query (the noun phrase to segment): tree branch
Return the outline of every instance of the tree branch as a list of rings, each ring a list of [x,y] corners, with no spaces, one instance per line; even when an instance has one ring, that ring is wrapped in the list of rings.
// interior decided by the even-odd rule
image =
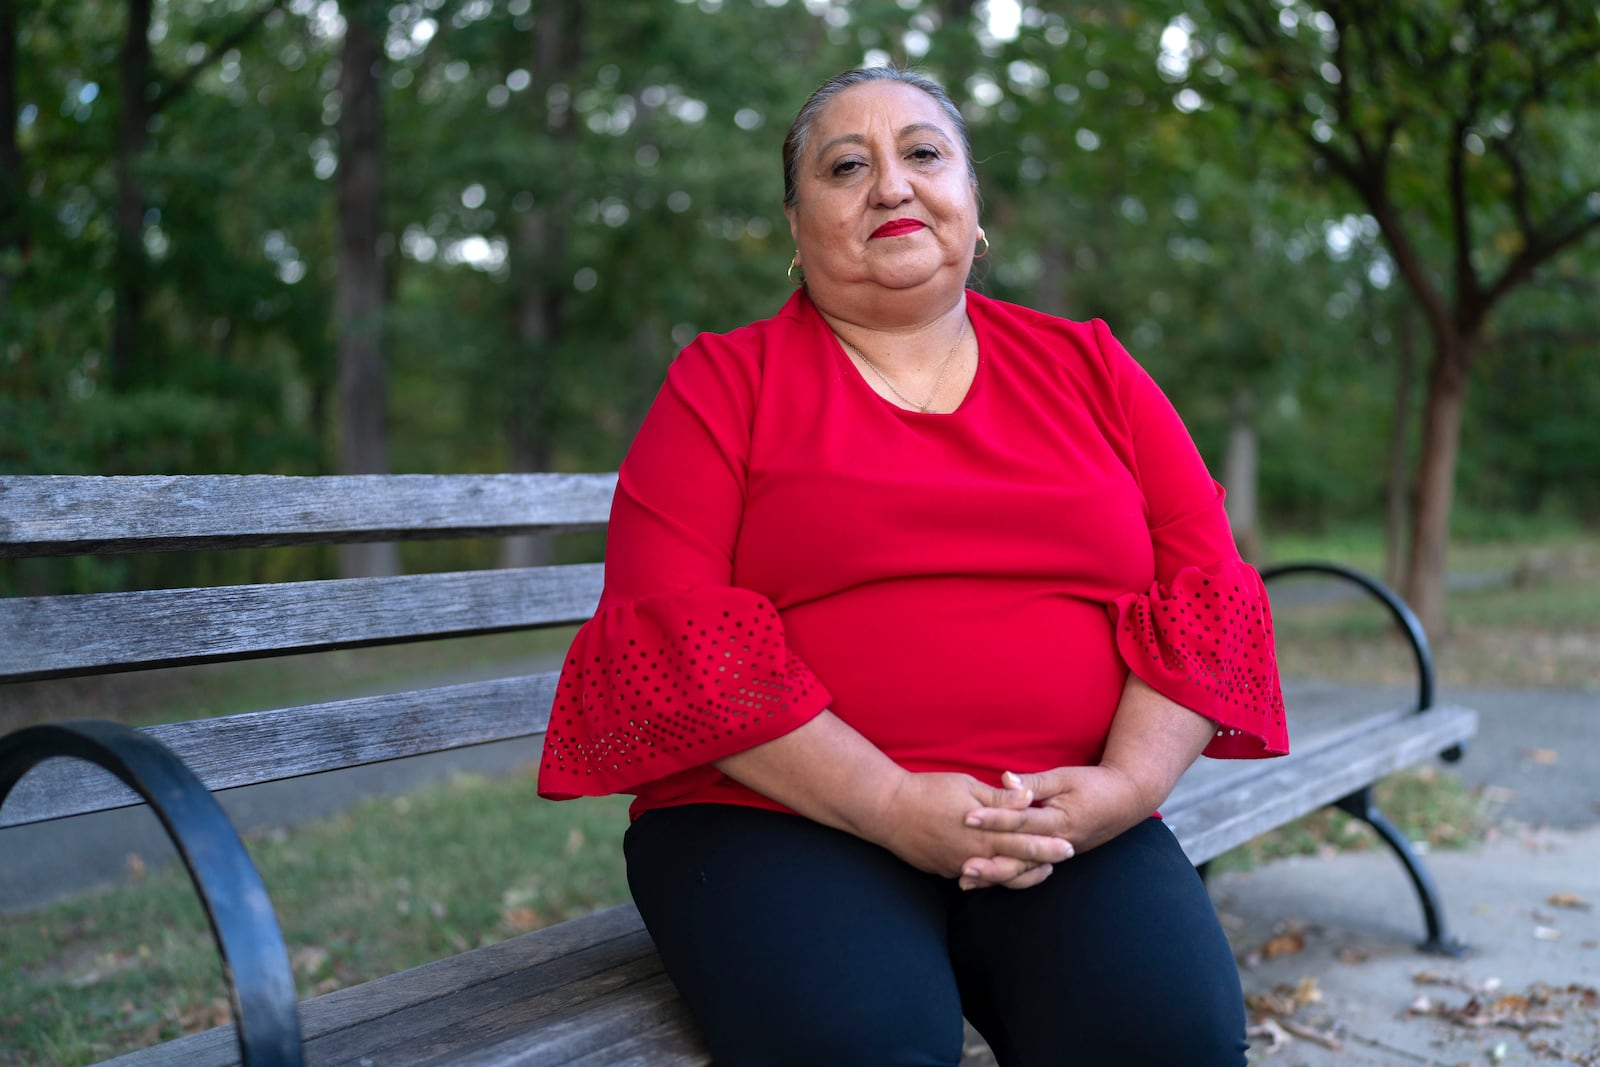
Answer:
[[[1485,315],[1495,303],[1513,289],[1530,278],[1538,267],[1600,229],[1600,212],[1593,212],[1582,220],[1564,229],[1553,220],[1545,233],[1535,235],[1509,263],[1488,290],[1482,303],[1482,311]],[[1600,187],[1579,195],[1565,210],[1555,212],[1555,217],[1570,213],[1571,207],[1586,203],[1590,197],[1600,196]]]
[[[1468,129],[1465,120],[1458,118],[1452,128],[1452,142],[1448,159],[1450,211],[1454,256],[1456,302],[1458,311],[1476,305],[1481,296],[1480,285],[1472,263],[1473,239],[1466,174],[1466,150],[1465,139]]]
[[[1370,183],[1357,184],[1355,188],[1378,224],[1396,264],[1397,269],[1416,297],[1437,338],[1451,337],[1455,331],[1455,319],[1446,298],[1432,280],[1427,264],[1411,239],[1389,199],[1384,177],[1379,176]]]
[[[1512,179],[1511,204],[1520,231],[1527,242],[1533,237],[1535,230],[1529,204],[1529,190],[1527,176],[1520,157],[1516,152],[1508,138],[1493,141],[1496,152],[1506,165]]]
[[[1329,14],[1334,23],[1337,39],[1334,52],[1334,65],[1341,75],[1336,95],[1341,126],[1348,132],[1363,163],[1370,165],[1380,162],[1387,154],[1389,137],[1386,132],[1384,142],[1375,154],[1361,130],[1354,120],[1354,109],[1351,103],[1354,97],[1352,85],[1354,73],[1348,50],[1350,26],[1342,17],[1342,13],[1330,5]]]
[[[214,65],[225,55],[248,39],[265,21],[271,14],[282,6],[283,0],[269,0],[266,6],[209,48],[203,57],[165,85],[151,102],[148,113],[152,116],[159,113],[187,92],[204,72]]]

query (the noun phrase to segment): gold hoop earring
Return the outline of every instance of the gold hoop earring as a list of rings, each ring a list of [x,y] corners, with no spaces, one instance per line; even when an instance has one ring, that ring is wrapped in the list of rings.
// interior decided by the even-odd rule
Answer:
[[[789,266],[786,275],[791,282],[797,287],[804,286],[805,282],[805,275],[803,267],[799,264],[798,253],[796,253]]]
[[[975,251],[973,259],[983,259],[989,254],[990,248],[990,243],[981,227],[977,235],[978,239],[981,243],[981,251]]]

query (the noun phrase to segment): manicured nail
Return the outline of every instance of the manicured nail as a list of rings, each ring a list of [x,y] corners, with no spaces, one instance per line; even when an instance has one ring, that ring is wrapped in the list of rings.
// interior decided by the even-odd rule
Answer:
[[[966,817],[965,822],[967,826],[976,828],[982,826],[982,820],[978,814],[974,812]]]
[[[1003,773],[1002,780],[1007,788],[1016,789],[1022,788],[1023,784],[1021,778],[1013,772],[1008,771]]]

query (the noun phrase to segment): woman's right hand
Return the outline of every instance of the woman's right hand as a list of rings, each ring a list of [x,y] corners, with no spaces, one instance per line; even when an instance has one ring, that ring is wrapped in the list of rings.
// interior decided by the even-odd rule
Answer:
[[[1025,888],[1043,881],[1053,871],[1053,864],[1072,857],[1072,845],[1060,837],[1031,833],[991,830],[967,826],[967,816],[981,808],[1027,809],[1034,800],[1031,790],[994,788],[966,774],[936,772],[902,773],[885,806],[875,839],[902,859],[921,870],[951,878],[962,878],[965,864],[975,857],[1007,857],[1022,869],[1003,883],[1010,888]]]

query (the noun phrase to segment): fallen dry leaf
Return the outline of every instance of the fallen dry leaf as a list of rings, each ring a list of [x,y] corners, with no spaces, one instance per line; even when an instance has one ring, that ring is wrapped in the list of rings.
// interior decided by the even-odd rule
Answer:
[[[1559,756],[1557,750],[1549,748],[1534,748],[1525,750],[1525,755],[1529,761],[1535,764],[1545,766],[1551,766],[1557,764]]]
[[[293,969],[307,978],[314,976],[324,970],[330,959],[330,954],[328,950],[320,946],[311,945],[302,947],[294,952],[291,959]]]
[[[1547,903],[1554,907],[1585,911],[1591,910],[1592,906],[1589,902],[1577,894],[1569,892],[1556,892],[1547,899]]]
[[[193,1006],[180,1012],[177,1020],[185,1033],[190,1033],[228,1024],[233,1021],[229,1002],[223,998],[215,998],[204,1004]]]
[[[1247,996],[1246,1004],[1254,1016],[1291,1016],[1307,1005],[1320,1002],[1322,994],[1315,977],[1307,976],[1292,986],[1285,984],[1276,985],[1272,989]]]
[[[1264,959],[1270,960],[1302,952],[1306,945],[1306,939],[1303,933],[1297,931],[1279,934],[1270,938],[1261,946],[1260,953]]]
[[[1492,999],[1482,994],[1473,994],[1461,1005],[1453,1006],[1424,995],[1414,999],[1406,1014],[1438,1017],[1469,1029],[1500,1028],[1523,1032],[1563,1026],[1567,1008],[1581,1008],[1589,1010],[1600,1001],[1600,993],[1590,987],[1572,984],[1562,988],[1536,983],[1523,994],[1508,993]]]
[[[543,927],[545,922],[541,914],[535,909],[528,907],[514,907],[506,909],[502,912],[502,921],[511,929],[518,932],[526,932]]]

